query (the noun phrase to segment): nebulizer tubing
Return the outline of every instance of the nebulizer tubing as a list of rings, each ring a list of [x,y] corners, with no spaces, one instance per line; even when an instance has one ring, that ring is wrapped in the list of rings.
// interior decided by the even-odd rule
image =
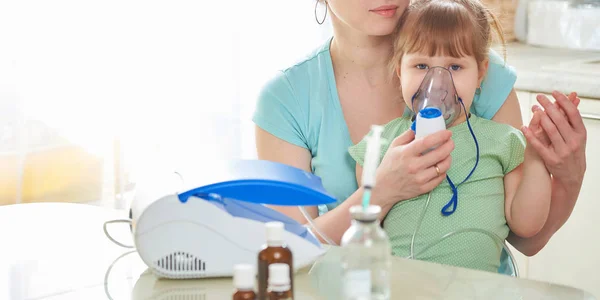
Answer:
[[[376,171],[379,164],[381,144],[381,135],[383,131],[383,127],[379,125],[372,125],[371,128],[372,134],[366,138],[367,143],[367,147],[364,159],[362,175],[361,181],[363,189],[362,205],[365,210],[369,206],[371,194],[371,192],[376,183]],[[307,221],[310,228],[320,236],[326,242],[331,245],[338,245],[335,242],[319,229],[313,219],[303,206],[299,206],[299,209]]]
[[[431,191],[428,196],[427,200],[424,206],[421,216],[413,234],[411,239],[410,250],[410,255],[405,258],[412,259],[417,259],[416,257],[424,253],[432,247],[440,243],[450,237],[463,233],[467,233],[471,232],[480,233],[485,235],[491,238],[499,248],[503,248],[506,252],[510,258],[512,262],[515,262],[515,258],[512,253],[503,240],[497,235],[491,232],[482,229],[476,228],[465,228],[449,232],[437,240],[431,243],[424,248],[416,254],[414,252],[414,246],[415,238],[422,223],[431,197]],[[519,273],[518,266],[513,263],[514,272],[517,277],[519,277]]]
[[[314,220],[306,210],[304,206],[298,206],[299,209],[305,218],[308,222],[309,228],[310,229],[317,233],[324,241],[331,245],[338,245],[330,239],[327,235],[320,230],[314,221]]]
[[[414,244],[415,238],[422,223],[430,201],[432,192],[429,192],[427,199],[420,217],[411,239],[410,250],[410,254],[407,258],[411,259],[415,259],[418,255],[423,253],[428,250],[435,245],[452,236],[456,235],[460,233],[473,232],[478,232],[484,234],[488,236],[493,240],[501,247],[505,247],[503,240],[495,234],[488,231],[477,228],[465,228],[453,231],[446,234],[436,241],[428,245],[418,253],[415,256],[414,249]],[[510,254],[510,250],[506,252]],[[512,253],[511,256],[512,259]]]

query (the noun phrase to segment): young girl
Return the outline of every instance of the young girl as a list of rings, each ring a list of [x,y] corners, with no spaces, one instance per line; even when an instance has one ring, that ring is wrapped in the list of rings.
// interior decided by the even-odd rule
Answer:
[[[394,44],[394,55],[391,63],[395,74],[399,76],[403,98],[408,108],[413,108],[411,101],[429,68],[445,67],[451,74],[458,97],[462,100],[462,114],[449,126],[455,146],[447,179],[430,193],[398,203],[390,210],[383,223],[392,245],[394,255],[483,270],[497,272],[500,263],[501,247],[510,230],[523,237],[534,236],[543,226],[549,213],[551,190],[551,180],[542,160],[532,148],[526,146],[522,133],[512,127],[481,118],[469,113],[474,96],[478,91],[488,67],[488,57],[494,30],[504,43],[498,20],[477,0],[417,0],[405,12],[401,19]],[[384,126],[382,137],[389,142],[410,128],[413,121],[409,116],[393,120]],[[350,154],[357,163],[357,178],[360,182],[366,139],[349,148]],[[450,213],[442,213],[456,195],[456,209]],[[446,171],[436,166],[431,177],[444,176]],[[382,158],[389,146],[382,145]]]

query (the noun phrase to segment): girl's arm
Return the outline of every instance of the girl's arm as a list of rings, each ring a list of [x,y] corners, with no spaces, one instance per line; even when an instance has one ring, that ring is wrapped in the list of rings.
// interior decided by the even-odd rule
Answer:
[[[551,199],[551,190],[552,184],[550,175],[547,170],[543,161],[531,147],[527,146],[525,152],[525,158],[523,163],[505,176],[504,180],[505,188],[505,214],[508,225],[513,233],[524,238],[529,238],[534,236],[540,232],[546,223],[549,214]]]

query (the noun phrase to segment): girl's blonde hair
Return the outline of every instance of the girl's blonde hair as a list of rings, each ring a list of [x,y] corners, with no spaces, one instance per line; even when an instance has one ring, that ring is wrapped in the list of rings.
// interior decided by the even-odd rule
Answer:
[[[421,53],[432,56],[439,55],[449,55],[453,57],[474,56],[478,64],[486,59],[493,41],[493,31],[495,31],[500,40],[504,56],[505,41],[501,25],[496,16],[478,0],[416,0],[404,11],[394,34],[393,54],[390,66],[394,74],[399,69],[402,58],[405,53]]]

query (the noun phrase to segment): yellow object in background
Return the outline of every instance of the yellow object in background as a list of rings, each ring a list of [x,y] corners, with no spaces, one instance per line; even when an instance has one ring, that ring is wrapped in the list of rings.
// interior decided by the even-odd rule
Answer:
[[[14,152],[0,153],[0,205],[15,204],[18,196],[19,177],[22,176],[21,203],[38,202],[87,202],[100,200],[102,192],[103,180],[103,162],[102,158],[89,153],[79,146],[68,144],[31,149],[25,154],[22,173],[20,173],[22,154]]]

